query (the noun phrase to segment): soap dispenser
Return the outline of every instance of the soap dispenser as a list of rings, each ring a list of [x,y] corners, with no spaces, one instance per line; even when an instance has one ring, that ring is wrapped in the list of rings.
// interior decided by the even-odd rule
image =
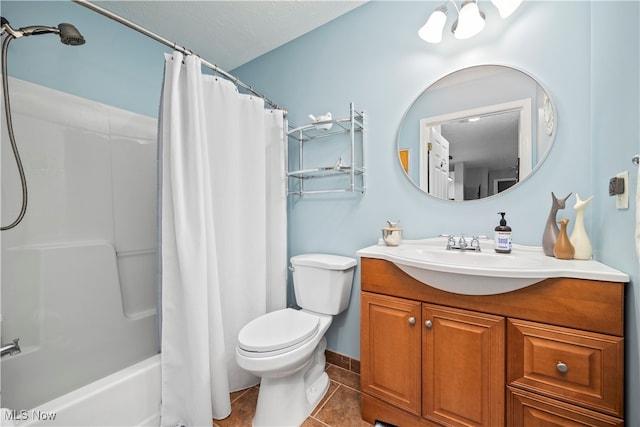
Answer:
[[[500,224],[495,229],[494,244],[495,242],[495,252],[500,253],[510,253],[512,249],[512,238],[511,227],[507,226],[507,223],[505,219],[505,212],[498,212],[501,217]]]

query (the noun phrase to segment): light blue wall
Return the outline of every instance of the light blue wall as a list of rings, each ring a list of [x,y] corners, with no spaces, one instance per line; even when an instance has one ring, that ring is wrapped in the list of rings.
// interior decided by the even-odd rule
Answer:
[[[289,209],[289,254],[322,251],[354,256],[356,250],[375,243],[386,219],[401,219],[406,238],[429,237],[443,232],[491,234],[498,220],[496,212],[506,210],[516,243],[539,245],[550,202],[550,191],[563,196],[570,192],[595,196],[586,213],[586,223],[594,244],[596,258],[629,274],[633,281],[628,286],[626,312],[627,425],[640,425],[640,312],[640,275],[634,247],[634,219],[636,204],[632,197],[628,211],[618,211],[606,192],[608,178],[624,170],[637,174],[629,160],[639,148],[640,2],[527,1],[507,21],[501,21],[490,2],[482,1],[488,24],[482,34],[468,41],[456,41],[447,35],[440,45],[425,44],[415,34],[439,2],[374,1],[240,68],[233,72],[290,111],[289,120],[296,125],[305,122],[307,114],[329,112],[346,116],[350,100],[368,113],[368,191],[364,196],[291,198]],[[487,63],[511,65],[529,72],[543,84],[555,101],[559,120],[556,143],[543,167],[517,189],[494,199],[458,204],[428,198],[409,184],[396,161],[395,136],[404,111],[421,91],[440,77],[462,67]],[[11,42],[9,75],[147,115],[157,116],[165,47],[78,5],[66,2],[1,1],[1,13],[16,27],[37,24],[75,23],[88,41],[83,47],[63,47],[54,36],[37,36]],[[359,272],[349,310],[336,318],[328,336],[330,349],[359,358]],[[573,197],[563,213],[573,220]],[[631,179],[631,194],[636,192],[635,178]]]
[[[496,212],[505,210],[517,243],[539,245],[551,201],[551,190],[561,196],[575,191],[585,196],[591,194],[593,186],[590,119],[591,64],[590,45],[591,12],[589,2],[527,2],[507,21],[500,21],[490,4],[486,8],[488,27],[482,35],[464,42],[447,37],[441,45],[430,45],[417,38],[417,31],[437,3],[374,1],[234,71],[243,79],[269,92],[268,96],[288,108],[291,123],[302,124],[309,113],[331,111],[337,115],[346,115],[349,100],[368,113],[368,190],[364,196],[291,198],[289,214],[290,252],[325,251],[354,256],[357,249],[376,243],[386,219],[401,219],[405,238],[429,237],[446,232],[491,235],[499,219]],[[513,65],[529,72],[545,86],[556,103],[559,122],[555,144],[547,160],[538,171],[515,191],[496,198],[459,204],[429,198],[408,183],[399,166],[395,149],[395,138],[403,113],[422,90],[440,77],[460,68],[481,63]],[[355,292],[348,312],[338,317],[329,334],[329,347],[355,357],[359,357],[359,297]],[[589,226],[593,215],[592,211],[586,214]]]
[[[639,332],[640,328],[640,292],[635,288],[640,281],[634,245],[635,200],[631,200],[629,210],[616,211],[614,199],[607,196],[608,178],[628,169],[634,178],[637,173],[629,158],[639,151],[640,92],[638,88],[640,41],[638,30],[640,19],[639,2],[540,2],[526,1],[510,19],[501,22],[490,2],[483,2],[488,24],[483,33],[468,41],[456,41],[448,34],[439,46],[422,42],[415,33],[439,2],[393,2],[373,1],[334,21],[234,71],[289,110],[290,122],[302,125],[308,114],[328,111],[345,116],[350,100],[368,113],[368,191],[363,197],[311,197],[291,200],[289,212],[289,253],[324,251],[353,256],[358,249],[375,243],[386,219],[401,219],[406,239],[425,237],[445,232],[490,235],[498,220],[496,212],[506,210],[516,243],[539,245],[551,201],[551,192],[563,197],[570,192],[595,197],[586,213],[586,224],[594,244],[596,258],[629,274],[633,281],[628,286],[626,316],[627,425],[640,425],[640,408],[634,403],[640,400]],[[494,63],[514,66],[535,76],[551,94],[558,111],[556,142],[543,166],[516,190],[491,199],[461,204],[427,198],[410,185],[401,171],[395,153],[395,137],[403,113],[419,93],[431,83],[454,70],[471,65]],[[349,310],[336,318],[328,334],[329,349],[359,358],[359,289],[355,289]],[[573,219],[575,198],[571,198],[561,215]],[[635,177],[629,189],[635,194]]]
[[[633,283],[627,286],[626,303],[626,344],[627,426],[640,426],[640,336],[640,276],[637,257],[634,247],[634,220],[638,207],[634,196],[636,192],[638,168],[630,163],[629,159],[640,151],[640,2],[629,2],[613,6],[607,2],[597,2],[592,5],[592,47],[591,118],[590,122],[594,177],[592,192],[599,201],[594,207],[592,234],[596,240],[595,255],[600,260],[629,274]],[[630,171],[630,210],[616,211],[614,198],[609,198],[606,183],[608,179],[625,170]]]
[[[76,26],[86,40],[86,44],[79,46],[68,46],[61,44],[58,35],[42,35],[25,37],[13,40],[9,45],[8,62],[8,74],[18,78],[142,114],[157,118],[163,73],[164,61],[163,52],[170,51],[160,44],[126,27],[74,3],[63,1],[9,1],[1,0],[0,5],[1,13],[14,29],[34,25],[56,26],[62,22],[69,22]]]

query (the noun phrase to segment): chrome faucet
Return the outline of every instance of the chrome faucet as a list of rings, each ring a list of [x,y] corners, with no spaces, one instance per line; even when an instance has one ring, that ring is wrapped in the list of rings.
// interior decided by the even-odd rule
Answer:
[[[21,350],[19,344],[18,345],[19,339],[15,338],[11,344],[2,345],[0,348],[0,357],[2,356],[9,355],[13,355],[21,353]]]
[[[481,250],[480,247],[479,237],[474,235],[470,243],[470,248],[475,250],[479,252]]]
[[[462,251],[471,250],[475,252],[481,252],[481,249],[479,239],[484,236],[474,236],[469,243],[463,234],[461,234],[457,241],[454,235],[445,234],[441,234],[440,237],[447,237],[447,243],[446,250],[460,250]]]
[[[443,237],[448,237],[446,250],[451,250],[451,249],[455,248],[456,244],[455,237],[452,235],[440,235]]]

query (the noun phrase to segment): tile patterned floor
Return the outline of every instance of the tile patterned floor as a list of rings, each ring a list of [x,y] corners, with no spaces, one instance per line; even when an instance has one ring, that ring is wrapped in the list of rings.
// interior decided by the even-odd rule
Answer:
[[[360,378],[359,374],[333,364],[328,364],[326,370],[330,379],[330,387],[325,397],[314,410],[309,418],[300,427],[370,427],[371,425],[361,419],[360,412]],[[250,427],[254,413],[258,394],[258,386],[241,391],[232,393],[232,414],[224,420],[214,420],[213,427]]]

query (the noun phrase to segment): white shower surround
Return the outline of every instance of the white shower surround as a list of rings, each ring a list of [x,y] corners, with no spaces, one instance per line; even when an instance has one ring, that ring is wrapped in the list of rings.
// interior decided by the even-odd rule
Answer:
[[[29,189],[29,205],[24,221],[14,229],[2,233],[2,342],[20,337],[21,354],[2,358],[2,406],[15,410],[27,410],[150,357],[157,352],[156,289],[156,146],[157,120],[10,77],[10,89],[15,135],[25,167]],[[2,224],[11,223],[21,202],[20,186],[9,144],[2,138]]]

